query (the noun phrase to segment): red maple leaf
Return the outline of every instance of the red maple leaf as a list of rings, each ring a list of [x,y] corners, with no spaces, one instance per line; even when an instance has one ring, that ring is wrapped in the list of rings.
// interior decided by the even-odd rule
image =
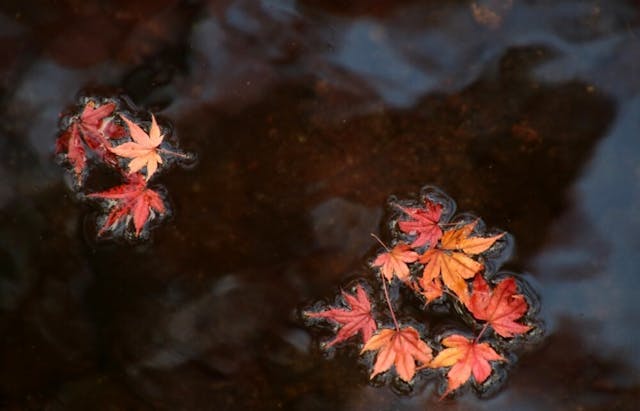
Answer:
[[[476,319],[485,321],[500,335],[507,338],[530,331],[531,327],[517,322],[528,310],[528,305],[523,295],[517,293],[517,286],[514,278],[510,277],[503,280],[492,290],[481,275],[476,275],[473,284],[473,291],[467,303],[467,307]]]
[[[431,361],[432,355],[431,348],[421,339],[417,330],[410,326],[399,329],[383,329],[366,343],[361,352],[372,350],[378,350],[376,361],[370,378],[374,378],[376,375],[386,371],[394,364],[398,375],[403,381],[410,382],[413,378],[416,371],[416,360],[423,365],[427,364]]]
[[[157,215],[161,216],[167,211],[162,198],[159,193],[151,189],[147,188],[144,176],[139,173],[130,176],[127,183],[102,192],[89,194],[88,197],[106,200],[112,200],[112,205],[104,223],[97,235],[101,235],[108,230],[115,230],[119,223],[126,226],[131,219],[133,222],[136,236],[139,236],[145,224],[150,220]]]
[[[326,318],[342,326],[334,339],[326,344],[325,348],[330,347],[340,342],[344,341],[360,332],[365,343],[369,340],[377,328],[377,326],[371,312],[371,304],[365,291],[361,285],[356,286],[356,294],[354,295],[343,292],[343,297],[350,309],[344,309],[334,308],[320,312],[304,312],[305,315],[312,318]]]
[[[103,154],[107,154],[109,145],[106,139],[116,139],[124,137],[126,133],[123,127],[115,123],[111,117],[116,107],[116,103],[107,103],[96,107],[94,101],[89,101],[76,121],[87,145],[94,150],[99,150]]]
[[[426,199],[425,204],[425,208],[406,208],[398,205],[397,207],[409,216],[413,220],[399,221],[398,224],[400,230],[410,235],[418,235],[410,245],[414,248],[421,247],[427,244],[434,246],[442,236],[442,230],[438,224],[442,214],[442,205]]]
[[[96,107],[95,101],[89,101],[85,106],[81,114],[73,119],[65,132],[56,140],[56,154],[67,154],[67,159],[73,167],[77,180],[81,181],[82,174],[86,166],[87,158],[86,146],[101,159],[115,165],[116,161],[115,156],[108,150],[109,146],[107,139],[115,139],[125,136],[125,129],[116,124],[109,118],[112,114],[116,107],[116,103],[107,103]]]
[[[454,334],[443,339],[442,343],[446,348],[442,351],[433,359],[429,365],[433,368],[444,367],[451,367],[447,375],[448,379],[448,386],[446,392],[442,395],[444,397],[468,381],[472,374],[475,380],[478,384],[482,384],[488,378],[492,371],[489,361],[507,361],[500,355],[487,343],[478,343],[473,339],[469,339],[463,336]]]
[[[86,166],[86,151],[79,131],[77,123],[73,123],[67,131],[60,136],[56,142],[56,153],[61,154],[66,152],[66,158],[72,166],[78,181],[80,181],[83,172]]]
[[[397,245],[392,249],[378,255],[372,264],[375,267],[380,267],[380,271],[387,280],[390,282],[395,274],[401,281],[407,281],[409,276],[409,269],[406,263],[413,263],[418,259],[419,255],[406,244],[401,243]]]

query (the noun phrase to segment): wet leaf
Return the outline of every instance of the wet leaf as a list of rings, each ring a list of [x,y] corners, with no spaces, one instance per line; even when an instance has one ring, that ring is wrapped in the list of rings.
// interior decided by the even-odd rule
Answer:
[[[479,254],[489,249],[499,238],[503,237],[504,233],[489,237],[469,237],[477,224],[477,220],[473,222],[469,223],[460,228],[446,231],[442,237],[441,248],[447,250],[460,250],[467,254]]]
[[[66,159],[73,168],[76,180],[79,184],[82,180],[82,176],[86,167],[87,157],[85,149],[77,124],[73,123],[65,133],[60,136],[56,142],[56,154],[66,154]]]
[[[411,244],[411,247],[416,248],[426,245],[434,246],[438,241],[442,235],[442,230],[438,224],[442,214],[442,205],[428,200],[425,203],[425,208],[407,208],[400,206],[397,207],[410,217],[412,220],[399,221],[398,225],[401,231],[408,234],[417,236]]]
[[[443,294],[433,290],[437,290],[438,279],[441,278],[443,283],[464,302],[468,300],[468,287],[466,280],[471,278],[477,273],[484,269],[484,265],[470,257],[483,252],[492,246],[504,234],[488,237],[469,237],[477,222],[472,222],[460,228],[446,231],[443,235],[439,246],[425,251],[420,257],[418,261],[425,264],[422,277],[418,281],[422,288],[432,290],[426,297],[430,302],[433,297],[437,298]]]
[[[128,182],[124,184],[102,192],[89,194],[87,197],[111,201],[110,211],[99,232],[100,235],[107,231],[117,229],[119,224],[124,224],[126,227],[132,220],[136,236],[139,236],[144,226],[157,215],[161,216],[166,213],[166,208],[163,200],[159,193],[151,189],[147,188],[144,177],[138,173],[130,176]]]
[[[312,318],[324,318],[332,321],[342,326],[334,339],[326,344],[325,348],[330,347],[340,342],[344,341],[360,332],[365,343],[371,338],[377,327],[376,323],[371,312],[371,305],[366,292],[360,284],[356,289],[356,294],[354,295],[343,292],[342,294],[345,301],[349,307],[349,309],[334,308],[320,312],[304,312],[305,315]]]
[[[109,145],[106,139],[118,138],[124,135],[124,130],[110,118],[116,107],[115,103],[108,103],[97,106],[94,101],[89,101],[85,105],[81,114],[72,119],[68,128],[56,141],[56,153],[66,155],[66,158],[73,167],[78,183],[82,182],[82,176],[87,164],[88,153],[86,148],[103,161],[110,163],[115,163],[115,159],[108,149]]]
[[[392,250],[379,254],[372,264],[375,267],[380,267],[380,270],[383,275],[388,281],[392,280],[394,275],[398,277],[401,281],[407,281],[409,276],[409,268],[406,264],[415,262],[418,258],[418,254],[414,251],[406,244],[401,243],[395,246]]]
[[[476,319],[485,321],[500,335],[507,338],[530,331],[531,327],[517,322],[528,310],[528,305],[523,295],[517,293],[517,286],[514,278],[507,278],[498,283],[495,289],[491,290],[483,277],[477,274],[473,282],[473,290],[467,303],[467,307]]]
[[[383,329],[377,334],[372,337],[365,345],[362,352],[371,351],[378,351],[374,368],[371,374],[370,378],[374,378],[375,376],[388,370],[394,365],[398,375],[403,381],[410,382],[413,378],[416,371],[416,361],[423,365],[428,364],[432,358],[431,348],[421,339],[419,333],[412,327],[404,327],[399,330],[393,329]]]
[[[130,135],[133,141],[125,143],[115,147],[111,147],[109,150],[119,156],[132,159],[128,165],[129,173],[134,173],[146,166],[146,180],[149,180],[152,175],[156,172],[159,163],[162,164],[162,158],[158,152],[158,148],[164,137],[161,133],[154,116],[151,114],[152,122],[148,134],[141,129],[139,125],[120,114],[120,118],[127,124]]]
[[[492,371],[492,367],[489,361],[507,361],[502,356],[495,352],[493,348],[487,343],[478,343],[473,339],[469,339],[463,336],[454,334],[443,339],[442,344],[446,348],[437,355],[429,365],[434,368],[445,367],[452,367],[447,374],[448,382],[448,386],[443,396],[444,397],[468,381],[472,375],[477,383],[481,384],[488,378]]]
[[[425,297],[428,302],[432,301],[442,296],[443,290],[442,286],[442,282],[439,276],[438,276],[427,279],[423,277],[418,280],[419,288],[417,291]]]

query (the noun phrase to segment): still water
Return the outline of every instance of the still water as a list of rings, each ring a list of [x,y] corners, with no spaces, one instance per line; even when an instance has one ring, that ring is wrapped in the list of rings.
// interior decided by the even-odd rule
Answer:
[[[362,1],[278,0],[52,2],[7,0],[0,5],[0,404],[7,410],[162,410],[636,410],[640,399],[640,275],[640,6],[637,1],[519,0]],[[471,211],[514,236],[517,249],[503,268],[524,274],[539,295],[546,338],[520,355],[498,393],[480,400],[471,389],[454,400],[438,401],[434,381],[419,382],[411,395],[399,395],[391,387],[369,385],[366,368],[353,348],[342,350],[329,359],[318,350],[318,335],[299,320],[298,311],[315,301],[331,297],[354,276],[367,275],[366,261],[377,248],[369,233],[383,233],[388,196],[412,197],[425,184],[437,185],[457,201],[460,210]],[[138,105],[172,120],[182,148],[199,156],[195,167],[172,169],[158,177],[170,195],[173,214],[142,243],[95,240],[96,208],[76,197],[64,172],[53,157],[59,114],[87,89],[117,91]]]

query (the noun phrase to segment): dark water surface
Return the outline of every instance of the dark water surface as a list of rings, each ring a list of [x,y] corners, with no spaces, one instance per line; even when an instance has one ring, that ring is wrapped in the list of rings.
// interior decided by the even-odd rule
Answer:
[[[637,410],[640,402],[640,7],[637,1],[608,0],[362,1],[276,0],[57,2],[4,0],[0,6],[0,401],[2,409],[121,410]],[[397,395],[390,387],[372,387],[355,350],[345,349],[329,360],[317,350],[317,336],[296,319],[296,309],[332,295],[355,274],[366,274],[365,260],[376,247],[369,234],[382,232],[386,198],[393,193],[406,198],[428,183],[440,187],[458,202],[459,209],[472,211],[514,235],[518,250],[505,268],[525,273],[540,295],[547,335],[542,343],[522,354],[498,395],[481,400],[470,390],[453,401],[437,402],[433,380],[419,383],[412,396]],[[87,86],[117,88],[141,105],[174,121],[183,149],[198,153],[200,163],[193,169],[172,169],[159,177],[172,198],[174,217],[153,232],[151,241],[133,245],[93,240],[95,209],[77,200],[52,155],[59,113]]]

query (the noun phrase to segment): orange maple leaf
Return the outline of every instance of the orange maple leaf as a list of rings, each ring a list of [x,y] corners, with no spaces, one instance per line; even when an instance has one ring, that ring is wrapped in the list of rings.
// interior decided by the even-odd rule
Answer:
[[[468,297],[468,287],[466,281],[484,268],[483,264],[469,257],[483,252],[490,248],[504,233],[489,237],[469,237],[475,227],[478,221],[467,224],[459,228],[445,231],[438,247],[428,249],[420,256],[419,261],[425,265],[422,276],[418,282],[424,290],[432,290],[429,294],[423,293],[428,301],[441,296],[440,280],[464,302]]]
[[[128,165],[129,173],[134,173],[146,166],[146,180],[148,181],[152,175],[156,172],[159,163],[162,164],[162,159],[158,151],[158,146],[163,142],[164,135],[162,135],[155,118],[152,113],[152,122],[148,134],[141,129],[140,126],[128,119],[124,115],[119,115],[128,126],[132,142],[128,142],[115,147],[111,147],[110,151],[120,156],[132,159]]]
[[[517,286],[514,278],[510,277],[499,282],[494,290],[490,290],[489,286],[481,275],[476,275],[473,284],[473,290],[469,299],[466,305],[475,318],[481,320],[485,321],[500,335],[507,338],[529,331],[532,327],[515,322],[528,311],[528,305],[523,295],[517,293]]]
[[[398,330],[394,329],[383,329],[369,340],[362,349],[362,353],[371,350],[379,350],[370,379],[377,375],[388,370],[394,365],[398,375],[403,381],[410,382],[413,378],[416,371],[416,361],[426,365],[431,361],[432,357],[431,349],[425,342],[421,340],[417,330],[409,326]]]
[[[391,250],[379,254],[372,264],[375,267],[380,267],[380,271],[387,280],[390,282],[395,274],[401,281],[407,281],[409,276],[409,270],[407,263],[415,262],[418,258],[418,254],[414,251],[406,244],[401,243],[397,245]]]
[[[326,344],[324,348],[328,348],[353,336],[360,332],[365,343],[369,340],[377,328],[377,326],[371,312],[371,305],[365,291],[361,285],[357,285],[355,296],[342,292],[343,296],[350,309],[339,309],[335,308],[316,313],[310,312],[304,312],[306,316],[314,318],[325,318],[334,321],[342,326],[334,339]]]
[[[473,339],[469,339],[460,335],[454,334],[443,339],[442,344],[447,348],[440,352],[431,362],[429,366],[433,368],[444,367],[451,367],[447,375],[448,381],[448,387],[442,397],[444,397],[464,384],[473,375],[475,380],[478,384],[482,384],[488,378],[492,371],[492,367],[489,361],[506,361],[506,359],[494,351],[494,349],[487,343],[478,343]]]
[[[440,277],[434,277],[428,280],[422,277],[418,280],[418,284],[413,289],[424,296],[428,302],[432,301],[442,296],[443,291],[442,286],[442,282]]]

